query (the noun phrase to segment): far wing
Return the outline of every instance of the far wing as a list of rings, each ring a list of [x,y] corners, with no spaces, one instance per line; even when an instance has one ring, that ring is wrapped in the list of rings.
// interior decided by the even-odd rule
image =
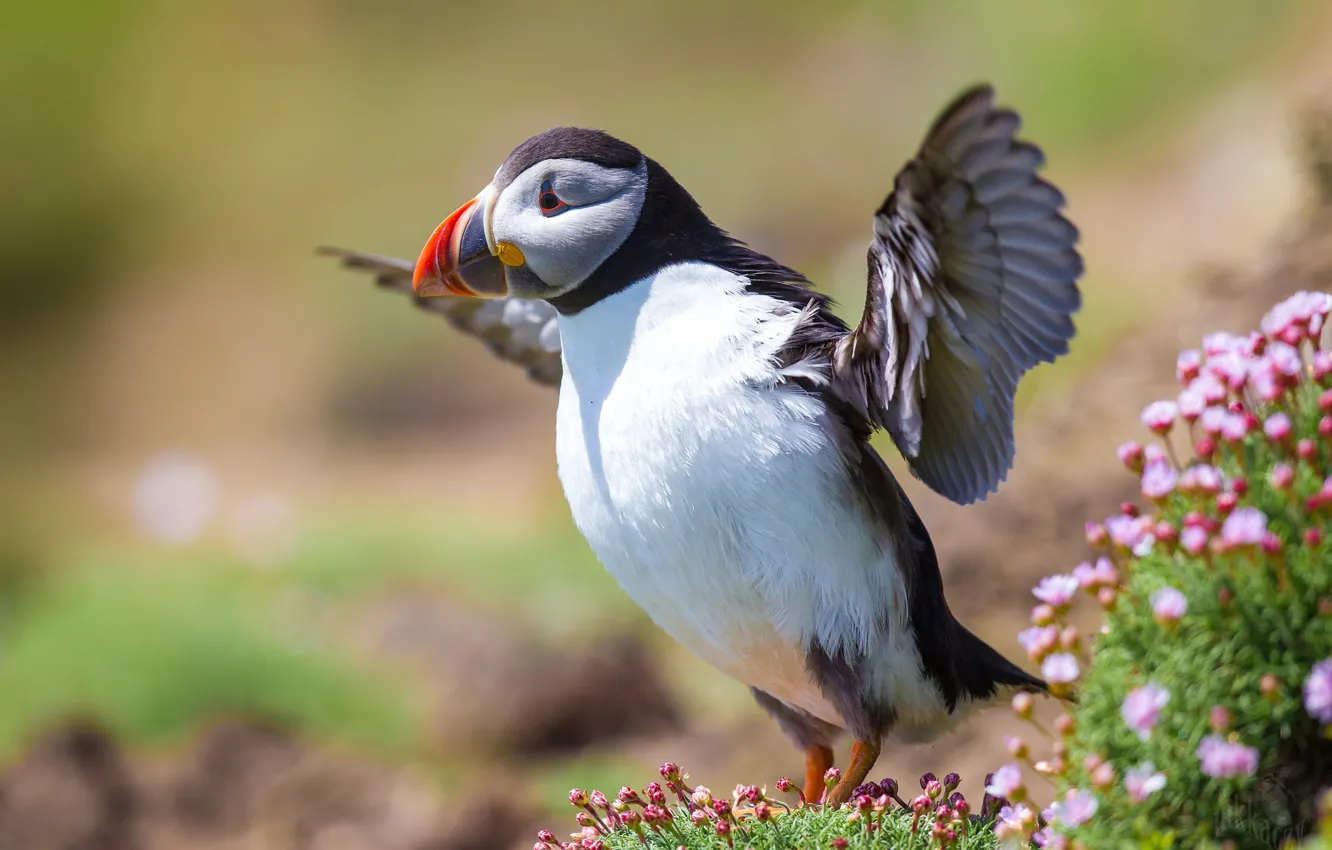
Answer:
[[[337,248],[321,247],[319,253],[339,258],[344,267],[372,273],[378,286],[407,295],[419,308],[445,316],[452,325],[468,335],[480,338],[496,356],[524,367],[531,379],[546,386],[559,386],[562,373],[560,340],[555,308],[543,301],[512,298],[486,299],[447,296],[423,298],[415,296],[411,286],[414,264],[410,261]]]
[[[964,93],[935,121],[918,154],[897,176],[895,188],[875,215],[866,306],[859,326],[836,346],[833,387],[876,424],[887,429],[915,475],[945,497],[965,505],[994,491],[1012,466],[1014,399],[1020,377],[1035,365],[1067,353],[1081,299],[1076,283],[1083,270],[1076,229],[1062,214],[1063,194],[1035,174],[1044,162],[1039,148],[1015,138],[1021,122],[1015,112],[995,108],[993,90],[986,85]]]

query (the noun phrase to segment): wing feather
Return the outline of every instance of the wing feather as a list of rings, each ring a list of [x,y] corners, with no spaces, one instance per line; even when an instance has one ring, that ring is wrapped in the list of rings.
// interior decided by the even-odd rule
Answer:
[[[964,504],[986,497],[1006,476],[1014,457],[1013,423],[1015,390],[1025,371],[1066,353],[1075,329],[1071,316],[1082,306],[1077,281],[1083,270],[1076,228],[1063,216],[1064,194],[1036,174],[1045,162],[1040,148],[1014,138],[1022,123],[1015,112],[995,108],[993,89],[983,85],[963,94],[935,121],[918,154],[897,176],[895,187],[876,214],[869,255],[869,291],[861,324],[836,345],[831,386],[875,424],[888,430],[914,473],[943,496]]]
[[[456,328],[468,335],[479,338],[496,356],[524,367],[531,380],[547,386],[558,386],[562,376],[560,339],[555,308],[545,302],[513,298],[485,299],[446,296],[424,298],[416,297],[411,286],[414,264],[406,260],[331,247],[320,247],[319,253],[340,259],[343,267],[373,273],[376,285],[409,296],[417,307],[443,316]]]

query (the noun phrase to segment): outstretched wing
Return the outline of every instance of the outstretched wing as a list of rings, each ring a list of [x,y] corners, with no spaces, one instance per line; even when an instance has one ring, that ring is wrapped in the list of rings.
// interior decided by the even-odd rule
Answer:
[[[915,475],[940,494],[963,505],[992,493],[1012,466],[1014,398],[1020,377],[1035,365],[1067,353],[1081,299],[1076,283],[1083,270],[1076,228],[1060,213],[1065,201],[1058,189],[1035,175],[1044,160],[1039,148],[1015,138],[1021,122],[1016,113],[994,107],[994,91],[986,85],[963,93],[935,122],[916,157],[896,176],[895,188],[875,215],[866,306],[859,326],[838,343],[833,364],[833,388],[891,435]]]
[[[558,386],[562,375],[560,339],[555,308],[543,301],[512,298],[486,299],[447,296],[420,298],[413,293],[411,284],[414,266],[410,261],[336,248],[320,247],[319,253],[339,258],[344,267],[373,273],[376,285],[408,295],[418,307],[444,316],[455,327],[467,334],[481,339],[493,353],[501,358],[524,367],[533,380],[543,385]]]

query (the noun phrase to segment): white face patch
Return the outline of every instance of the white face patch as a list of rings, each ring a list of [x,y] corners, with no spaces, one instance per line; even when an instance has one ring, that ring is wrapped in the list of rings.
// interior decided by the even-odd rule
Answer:
[[[644,203],[647,181],[646,161],[631,169],[610,168],[577,159],[550,159],[537,163],[520,174],[498,195],[490,223],[489,234],[494,243],[509,242],[521,249],[527,268],[541,281],[540,291],[526,291],[519,285],[525,276],[510,274],[511,295],[533,298],[551,298],[568,292],[592,274],[631,235]],[[555,215],[545,215],[538,202],[545,183],[567,207]]]

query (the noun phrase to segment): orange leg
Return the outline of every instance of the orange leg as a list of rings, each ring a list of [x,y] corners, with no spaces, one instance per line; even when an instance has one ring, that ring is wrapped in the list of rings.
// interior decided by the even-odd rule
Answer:
[[[806,748],[806,769],[805,784],[802,790],[807,805],[814,805],[822,798],[825,788],[824,774],[834,763],[834,753],[830,747],[814,745]]]
[[[850,764],[838,783],[828,795],[825,805],[834,808],[838,808],[849,800],[851,793],[864,782],[880,755],[881,743],[878,739],[869,740],[857,738],[853,743]]]

